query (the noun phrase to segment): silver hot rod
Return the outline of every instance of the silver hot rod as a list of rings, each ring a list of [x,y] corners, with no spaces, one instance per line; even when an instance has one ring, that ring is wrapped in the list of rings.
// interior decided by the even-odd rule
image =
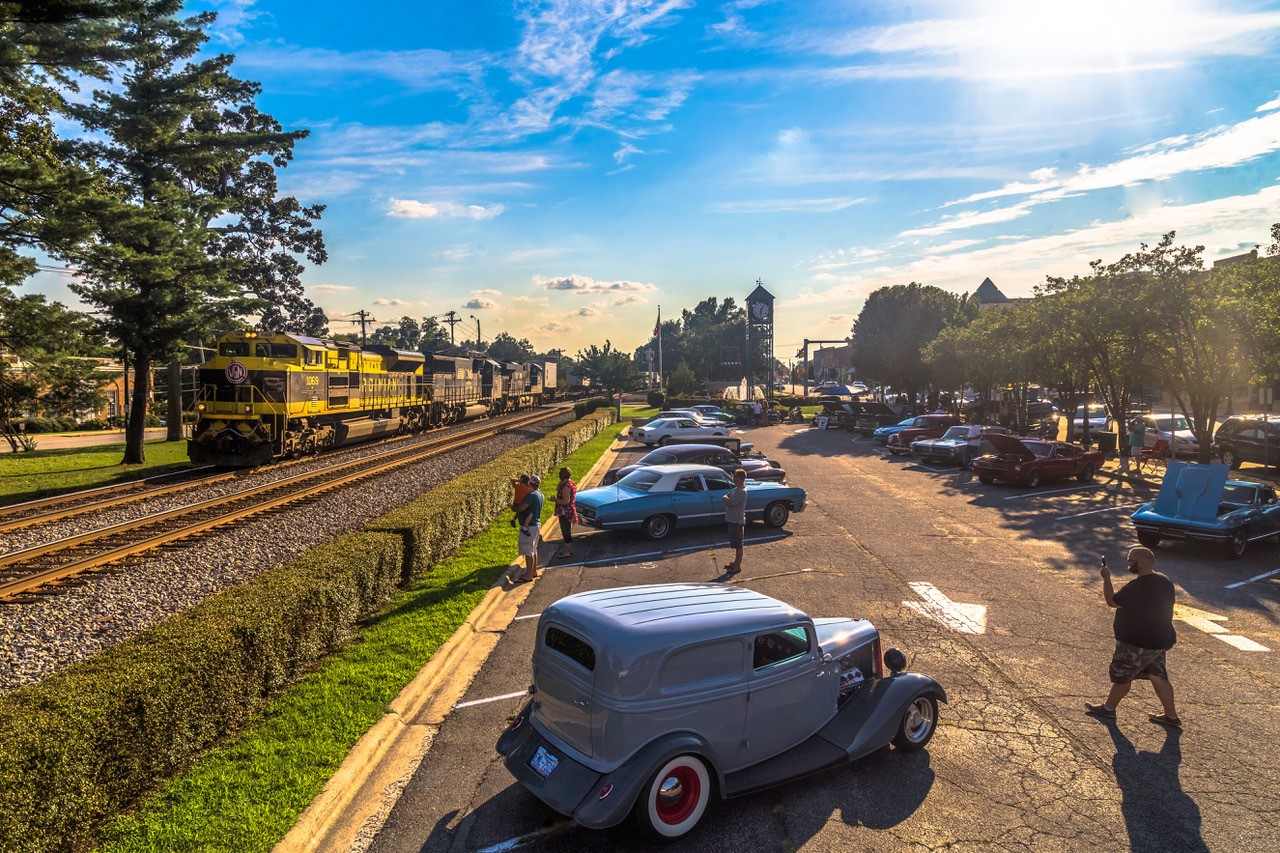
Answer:
[[[633,815],[643,830],[660,839],[680,838],[698,823],[714,794],[726,798],[752,792],[858,759],[891,743],[906,752],[924,748],[938,723],[938,703],[947,701],[942,686],[924,675],[903,672],[906,656],[894,648],[882,654],[878,632],[866,619],[813,618],[780,601],[739,586],[716,584],[663,584],[583,592],[559,600],[541,614],[533,658],[532,697],[500,737],[496,746],[510,772],[545,804],[588,828],[609,828]]]

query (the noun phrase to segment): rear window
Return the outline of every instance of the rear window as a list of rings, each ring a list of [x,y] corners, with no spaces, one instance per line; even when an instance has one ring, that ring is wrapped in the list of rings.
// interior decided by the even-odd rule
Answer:
[[[596,660],[595,652],[589,644],[577,637],[555,626],[549,626],[546,631],[543,644],[548,648],[570,659],[588,671],[594,671]]]
[[[642,469],[631,473],[619,481],[619,485],[623,486],[630,489],[646,492],[650,490],[661,478],[661,474],[646,471]]]
[[[653,451],[641,459],[641,463],[648,465],[673,464],[679,461],[675,455],[667,451]]]

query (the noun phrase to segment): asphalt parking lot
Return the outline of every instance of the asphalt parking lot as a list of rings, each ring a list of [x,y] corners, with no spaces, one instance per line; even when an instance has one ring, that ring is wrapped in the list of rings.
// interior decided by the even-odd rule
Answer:
[[[961,472],[882,457],[878,444],[846,434],[782,425],[749,430],[742,436],[784,464],[790,483],[807,488],[811,504],[781,531],[751,526],[741,575],[726,579],[721,568],[733,557],[719,527],[678,532],[659,545],[634,535],[579,531],[575,559],[551,563],[464,697],[446,721],[372,846],[373,851],[648,849],[628,826],[600,833],[575,827],[516,785],[493,750],[494,741],[524,700],[537,615],[546,605],[572,592],[638,583],[708,581],[741,583],[819,616],[864,615],[909,656],[909,668],[935,677],[949,693],[937,736],[923,753],[883,751],[855,764],[763,793],[713,804],[702,823],[677,846],[686,849],[828,850],[991,849],[1275,850],[1280,836],[1271,818],[1280,804],[1280,766],[1269,748],[1280,728],[1270,711],[1280,679],[1279,575],[1274,574],[1280,546],[1261,544],[1241,561],[1227,561],[1216,550],[1175,543],[1158,549],[1158,565],[1179,587],[1179,641],[1168,660],[1186,730],[1176,733],[1146,722],[1155,697],[1138,683],[1113,725],[1086,717],[1081,704],[1104,694],[1112,633],[1095,566],[1103,554],[1117,567],[1134,539],[1127,513],[1154,493],[1153,486],[1119,480],[1047,484],[1035,490],[978,483]],[[616,452],[618,466],[635,460],[644,449]]]

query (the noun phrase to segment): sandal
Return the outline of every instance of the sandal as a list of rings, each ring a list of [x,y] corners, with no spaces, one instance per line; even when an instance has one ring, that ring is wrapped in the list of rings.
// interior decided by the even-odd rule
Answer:
[[[1174,718],[1162,713],[1158,714],[1152,713],[1148,715],[1149,721],[1174,729],[1182,729],[1182,724],[1180,718]]]
[[[1085,705],[1087,714],[1104,719],[1111,720],[1116,720],[1116,711],[1106,707],[1105,703],[1101,703],[1095,704],[1086,702]]]

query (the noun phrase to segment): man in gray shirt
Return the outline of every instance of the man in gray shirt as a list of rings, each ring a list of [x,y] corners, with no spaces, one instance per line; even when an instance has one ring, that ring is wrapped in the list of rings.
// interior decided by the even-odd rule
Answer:
[[[725,494],[722,498],[726,506],[726,521],[730,544],[735,548],[735,560],[725,568],[725,573],[730,575],[740,572],[743,555],[743,540],[746,521],[746,513],[747,493],[745,485],[746,473],[740,468],[733,473],[735,488]]]

